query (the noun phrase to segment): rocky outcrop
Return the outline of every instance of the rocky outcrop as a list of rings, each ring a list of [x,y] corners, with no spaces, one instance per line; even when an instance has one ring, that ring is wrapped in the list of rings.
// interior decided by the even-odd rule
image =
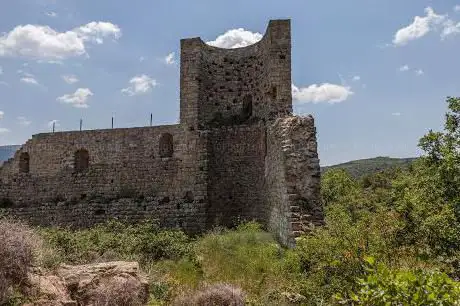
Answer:
[[[148,298],[148,283],[146,279],[140,272],[138,263],[134,262],[119,262],[112,262],[74,266],[68,265],[61,265],[54,273],[46,272],[36,269],[30,273],[29,278],[30,295],[35,297],[35,302],[27,305],[44,305],[51,306],[64,305],[69,306],[76,305],[113,305],[128,306],[145,305]]]

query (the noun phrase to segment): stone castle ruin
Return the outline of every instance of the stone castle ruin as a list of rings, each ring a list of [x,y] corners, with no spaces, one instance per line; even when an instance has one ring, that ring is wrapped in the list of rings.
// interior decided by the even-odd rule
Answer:
[[[290,20],[271,20],[262,40],[248,47],[232,49],[221,49],[207,45],[199,38],[181,39],[180,94],[180,124],[162,126],[44,133],[32,136],[0,170],[0,211],[28,220],[34,224],[85,227],[113,218],[134,222],[144,219],[157,219],[162,227],[182,228],[189,233],[200,233],[217,225],[232,226],[243,220],[255,220],[261,223],[285,245],[292,245],[295,237],[305,229],[305,225],[321,224],[323,219],[320,201],[320,171],[314,122],[312,116],[303,117],[293,116],[291,85],[291,40]]]

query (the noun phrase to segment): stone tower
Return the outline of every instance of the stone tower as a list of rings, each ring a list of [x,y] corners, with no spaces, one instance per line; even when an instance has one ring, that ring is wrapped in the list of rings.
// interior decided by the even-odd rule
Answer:
[[[181,39],[181,123],[186,124],[191,128],[202,129],[239,124],[261,120],[265,121],[292,114],[291,75],[291,51],[290,20],[271,20],[265,34],[259,42],[244,48],[228,49],[222,49],[208,45],[199,38]]]

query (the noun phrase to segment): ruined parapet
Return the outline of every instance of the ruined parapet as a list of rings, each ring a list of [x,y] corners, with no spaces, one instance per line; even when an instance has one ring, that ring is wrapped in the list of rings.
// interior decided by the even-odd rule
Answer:
[[[283,244],[291,246],[294,244],[294,238],[302,234],[312,225],[321,225],[323,221],[323,213],[320,198],[320,168],[317,150],[316,131],[313,116],[304,117],[290,116],[284,118],[280,118],[267,130],[267,153],[265,164],[267,225],[270,231],[274,233]]]
[[[181,122],[191,128],[203,129],[216,127],[254,122],[259,120],[268,121],[292,113],[291,78],[291,36],[289,20],[274,20],[269,23],[265,34],[259,42],[246,47],[231,49],[222,49],[208,45],[199,38],[181,39]]]

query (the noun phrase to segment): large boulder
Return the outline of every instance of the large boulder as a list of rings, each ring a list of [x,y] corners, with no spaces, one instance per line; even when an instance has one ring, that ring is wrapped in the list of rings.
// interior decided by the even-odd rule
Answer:
[[[119,262],[111,262],[73,266],[71,265],[62,265],[52,274],[46,274],[39,270],[33,271],[28,278],[33,296],[37,297],[37,301],[29,305],[62,305],[71,306],[76,305],[113,306],[117,305],[124,306],[146,305],[148,298],[148,283],[145,277],[141,274],[138,263],[118,261]]]
[[[27,295],[34,298],[35,302],[27,305],[59,306],[57,305],[77,306],[76,301],[72,300],[66,286],[60,277],[44,271],[40,269],[35,269],[28,275],[28,289]]]

